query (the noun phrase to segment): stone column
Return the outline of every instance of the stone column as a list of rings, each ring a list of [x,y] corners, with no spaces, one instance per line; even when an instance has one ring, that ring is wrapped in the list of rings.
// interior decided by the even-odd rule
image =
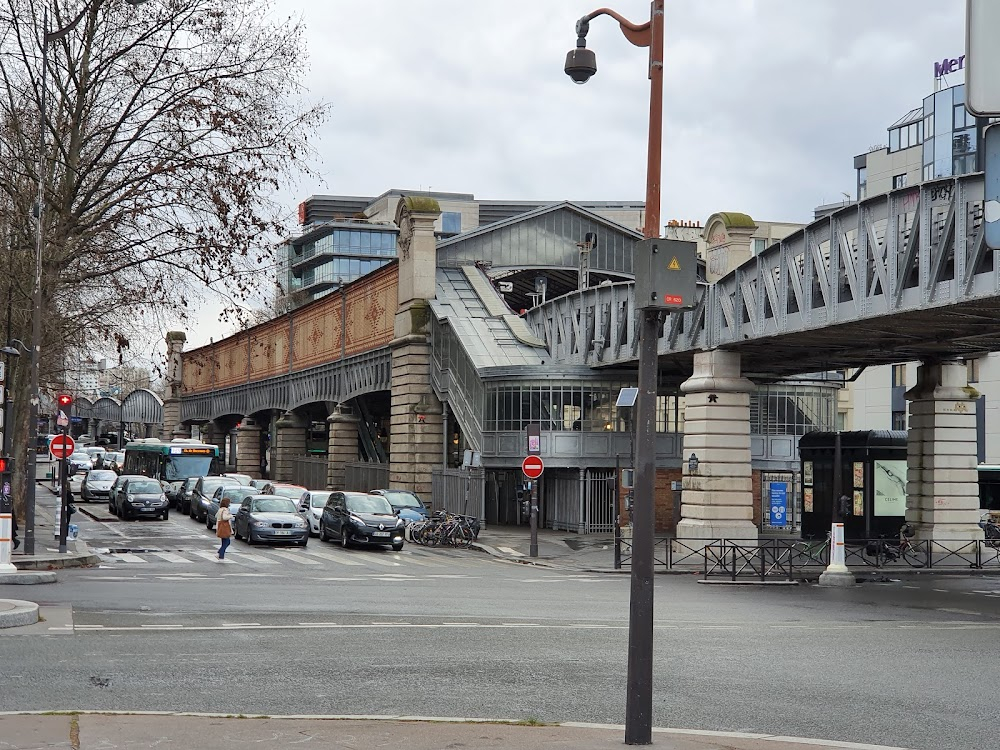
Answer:
[[[165,338],[167,346],[166,381],[167,393],[163,403],[163,422],[161,428],[161,439],[167,441],[177,437],[190,437],[190,427],[181,424],[181,400],[183,373],[182,353],[186,339],[185,333],[178,331],[168,331]]]
[[[756,541],[759,532],[753,521],[753,508],[749,400],[754,385],[740,374],[740,354],[719,350],[695,353],[693,376],[680,386],[685,395],[685,417],[682,460],[683,472],[681,519],[677,526],[677,538],[700,539],[724,538]],[[697,467],[692,471],[689,464],[693,453],[697,458]]]
[[[219,447],[220,459],[225,459],[224,464],[228,466],[233,466],[232,457],[226,455],[227,445],[227,437],[228,431],[222,423],[215,421],[211,421],[202,426],[203,441],[207,444],[214,445]]]
[[[441,213],[437,201],[429,198],[404,196],[397,206],[396,221],[400,228],[398,244],[399,270],[398,300],[392,344],[390,447],[390,486],[413,491],[430,500],[432,467],[440,464],[440,448],[444,433],[443,409],[430,384],[430,344],[428,335],[431,312],[428,302],[435,296],[436,247],[433,224]]]
[[[925,362],[919,366],[916,385],[905,394],[909,403],[909,426],[907,444],[907,502],[906,519],[916,530],[918,538],[939,541],[966,541],[983,538],[983,531],[978,525],[980,504],[977,465],[976,401],[980,393],[968,385],[966,365],[960,361]]]
[[[275,437],[272,458],[274,465],[272,469],[272,476],[274,480],[282,482],[293,482],[293,457],[306,456],[306,427],[304,421],[291,411],[284,413],[277,421],[275,425]]]
[[[237,447],[236,468],[237,472],[249,475],[254,478],[261,478],[260,463],[261,459],[260,450],[260,441],[261,429],[254,419],[248,416],[243,419],[237,429]]]
[[[328,424],[328,488],[334,490],[346,490],[345,481],[346,463],[358,460],[358,430],[359,420],[348,408],[338,404],[327,420]]]

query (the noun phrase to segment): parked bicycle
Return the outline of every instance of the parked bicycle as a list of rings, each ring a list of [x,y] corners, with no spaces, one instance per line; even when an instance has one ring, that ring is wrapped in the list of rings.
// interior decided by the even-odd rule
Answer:
[[[412,523],[409,528],[412,541],[423,546],[453,546],[463,548],[468,548],[478,536],[480,529],[479,519],[475,517],[449,513],[445,511],[436,511],[429,520]]]
[[[904,524],[900,529],[898,539],[888,539],[881,537],[877,540],[869,541],[865,548],[865,555],[874,558],[875,567],[883,567],[890,563],[896,562],[901,559],[911,566],[917,568],[924,567],[927,563],[926,548],[918,542],[913,541],[914,529],[908,524]]]

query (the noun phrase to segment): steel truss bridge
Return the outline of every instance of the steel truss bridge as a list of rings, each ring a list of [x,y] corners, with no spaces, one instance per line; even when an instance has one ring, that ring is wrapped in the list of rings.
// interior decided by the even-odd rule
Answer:
[[[779,376],[895,362],[978,355],[1000,349],[1000,266],[997,253],[985,246],[982,173],[927,182],[854,203],[812,223],[751,259],[714,283],[700,285],[695,309],[667,317],[658,344],[662,377],[686,377],[694,351],[722,348],[741,352],[744,373]],[[526,319],[536,335],[545,340],[555,363],[609,367],[629,364],[637,359],[638,327],[631,282],[587,288],[549,301],[529,311]]]
[[[378,391],[386,391],[391,389],[391,359],[389,347],[382,347],[351,357],[341,359],[312,368],[264,380],[246,383],[222,389],[184,396],[181,403],[181,421],[206,421],[230,415],[244,416],[267,410],[288,411],[315,402],[343,403],[357,396]]]

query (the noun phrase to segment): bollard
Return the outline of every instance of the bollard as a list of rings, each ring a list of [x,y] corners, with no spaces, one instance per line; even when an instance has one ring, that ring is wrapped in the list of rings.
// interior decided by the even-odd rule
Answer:
[[[829,587],[845,587],[852,586],[856,583],[855,578],[846,565],[844,543],[844,523],[833,523],[831,531],[830,563],[819,579],[819,585]]]

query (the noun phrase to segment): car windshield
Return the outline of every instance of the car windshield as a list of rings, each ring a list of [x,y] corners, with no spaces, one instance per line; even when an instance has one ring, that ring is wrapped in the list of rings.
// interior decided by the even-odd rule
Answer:
[[[383,494],[394,507],[401,507],[418,508],[422,505],[418,497],[411,493],[404,491],[385,491]]]
[[[229,498],[233,504],[238,504],[245,498],[251,495],[256,494],[253,488],[243,487],[236,488],[228,488],[223,491],[222,497]]]
[[[105,470],[96,470],[88,473],[87,477],[88,481],[113,481],[117,476],[116,472]]]
[[[175,481],[192,477],[200,477],[208,475],[215,459],[211,456],[193,455],[170,455],[165,462],[164,477],[167,481]]]
[[[271,493],[278,496],[296,500],[303,494],[303,488],[287,486],[274,486]]]
[[[331,493],[329,492],[315,492],[311,494],[310,506],[314,508],[320,508],[324,507]]]
[[[281,498],[266,498],[253,501],[251,509],[251,512],[295,513],[296,509],[293,503],[289,500]]]
[[[241,484],[246,486],[250,485],[251,479],[248,475],[238,474],[227,474],[226,477],[235,480]]]
[[[393,511],[387,499],[380,496],[347,496],[347,507],[349,511],[354,512],[392,515]]]
[[[127,489],[128,492],[134,494],[158,494],[162,491],[158,483],[151,481],[135,481],[129,482]]]

